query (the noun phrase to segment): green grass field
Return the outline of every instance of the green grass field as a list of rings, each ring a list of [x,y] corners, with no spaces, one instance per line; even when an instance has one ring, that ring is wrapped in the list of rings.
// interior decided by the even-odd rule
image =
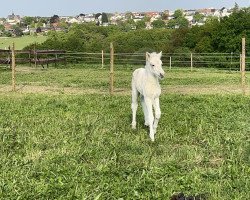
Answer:
[[[51,65],[47,68],[44,69],[41,67],[34,68],[22,66],[18,66],[16,76],[17,87],[20,92],[43,92],[44,90],[77,93],[87,92],[96,93],[107,93],[109,90],[109,70],[107,65],[103,70],[100,65],[89,65],[79,64],[77,65],[69,65],[56,68]],[[197,69],[192,72],[188,69],[183,69],[179,68],[170,70],[166,68],[165,70],[167,74],[166,78],[161,82],[163,93],[200,94],[216,94],[221,93],[234,94],[238,94],[242,93],[241,86],[241,74],[237,71],[228,72],[230,71],[211,69]],[[116,66],[115,71],[115,90],[120,93],[130,94],[131,77],[133,70],[137,67],[120,66]],[[0,91],[10,89],[6,86],[11,86],[11,71],[3,66],[0,69]]]
[[[45,41],[47,37],[45,36],[22,36],[24,37],[10,38],[1,38],[0,36],[0,49],[4,49],[7,48],[7,50],[9,46],[12,46],[13,41],[15,44],[15,49],[19,50],[23,50],[22,49],[30,44],[35,43],[41,43]]]
[[[206,194],[208,200],[238,200],[250,198],[249,190],[250,186],[250,117],[250,97],[240,95],[240,77],[238,72],[230,72],[204,69],[191,72],[187,70],[168,70],[166,79],[162,82],[163,92],[160,100],[162,113],[155,142],[151,142],[148,135],[148,129],[144,127],[143,114],[139,106],[137,131],[131,129],[130,93],[129,93],[131,69],[116,68],[116,94],[110,97],[108,90],[109,73],[107,69],[101,69],[97,66],[67,66],[67,68],[52,68],[47,69],[22,67],[17,67],[17,92],[10,92],[11,74],[9,70],[4,67],[0,68],[0,146],[1,150],[0,181],[0,199],[151,199],[169,199],[173,193],[183,192],[188,195]]]

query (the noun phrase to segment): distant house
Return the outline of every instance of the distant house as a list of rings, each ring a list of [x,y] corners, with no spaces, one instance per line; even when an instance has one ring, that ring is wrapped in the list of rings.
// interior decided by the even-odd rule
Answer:
[[[0,18],[0,24],[3,25],[4,24],[4,20],[1,20]]]
[[[11,30],[13,25],[9,23],[5,23],[4,26],[5,30]]]
[[[87,23],[90,22],[95,22],[96,18],[95,20],[95,15],[93,14],[89,14],[85,15],[83,19],[85,23],[86,21]]]
[[[7,18],[6,17],[6,22],[12,25],[16,25],[16,24],[20,23],[21,19],[20,15],[15,15],[13,12],[10,16],[9,14]]]
[[[151,23],[156,20],[161,18],[161,13],[159,12],[146,12],[145,15],[146,16],[150,18],[150,21]]]
[[[25,29],[22,29],[23,34],[27,34],[25,35],[30,34],[30,29],[28,25]]]
[[[214,16],[219,18],[228,16],[232,13],[226,8],[224,7],[220,9],[215,11]]]
[[[57,29],[58,25],[59,27],[59,22],[53,22],[55,23],[51,23],[51,26],[54,30]]]
[[[135,12],[131,13],[133,14],[133,20],[136,22],[141,21],[145,16],[145,14],[143,13]]]
[[[145,16],[146,16],[152,19],[153,18],[155,20],[160,18],[161,16],[162,15],[158,12],[145,12]]]
[[[118,23],[118,21],[124,21],[125,19],[125,14],[123,13],[116,13],[110,17],[110,23],[114,25],[117,25]]]
[[[185,17],[188,21],[189,22],[189,26],[192,26],[194,22],[194,18],[193,15],[191,16],[185,16]]]
[[[71,24],[74,23],[79,23],[79,20],[75,17],[73,17],[68,19],[65,21]]]
[[[184,10],[184,14],[187,16],[191,16],[195,15],[196,11],[197,10],[191,9],[187,10]]]
[[[84,22],[85,14],[81,14],[76,17],[76,19],[77,19],[79,24]]]
[[[194,18],[193,16],[185,16],[186,19],[190,22],[192,22]]]
[[[216,10],[217,9],[211,8],[207,8],[203,9],[200,9],[197,11],[205,16],[213,16]]]

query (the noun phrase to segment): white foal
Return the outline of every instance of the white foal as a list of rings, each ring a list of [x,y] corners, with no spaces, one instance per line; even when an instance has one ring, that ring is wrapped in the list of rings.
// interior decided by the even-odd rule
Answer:
[[[165,74],[162,68],[162,62],[161,60],[162,52],[158,53],[160,54],[154,53],[150,53],[146,52],[146,64],[145,68],[141,68],[137,69],[133,72],[132,83],[132,122],[132,128],[135,129],[136,127],[136,114],[138,103],[137,97],[140,95],[141,97],[141,102],[144,114],[145,121],[145,125],[150,127],[150,137],[153,142],[154,138],[158,124],[161,114],[160,106],[159,101],[159,97],[161,93],[161,88],[159,83],[159,79],[163,79]],[[153,113],[153,107],[155,112],[155,120]]]

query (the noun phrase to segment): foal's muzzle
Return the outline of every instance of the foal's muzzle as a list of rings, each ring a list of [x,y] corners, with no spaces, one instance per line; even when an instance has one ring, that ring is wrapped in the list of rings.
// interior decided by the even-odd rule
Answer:
[[[159,75],[162,80],[164,78],[164,74],[160,73],[160,75]]]

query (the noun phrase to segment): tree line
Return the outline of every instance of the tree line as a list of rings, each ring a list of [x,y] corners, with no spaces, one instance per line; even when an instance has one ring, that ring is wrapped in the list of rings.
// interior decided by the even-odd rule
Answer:
[[[246,45],[248,50],[250,47],[250,7],[246,8],[240,9],[235,9],[231,15],[220,19],[212,18],[206,21],[205,25],[201,26],[195,26],[188,28],[183,21],[183,26],[175,27],[175,22],[173,20],[173,27],[163,28],[159,25],[153,29],[149,30],[139,28],[135,30],[128,29],[123,24],[115,26],[107,26],[109,27],[98,26],[94,23],[82,24],[74,24],[65,32],[50,31],[47,40],[41,44],[36,44],[36,48],[43,49],[58,49],[70,51],[92,52],[109,51],[109,43],[113,42],[116,52],[130,53],[150,51],[162,51],[167,53],[200,52],[241,52],[241,38],[245,35],[247,43]],[[178,15],[175,19],[182,20],[182,16]],[[34,45],[33,44],[25,48],[28,49],[32,49]]]

